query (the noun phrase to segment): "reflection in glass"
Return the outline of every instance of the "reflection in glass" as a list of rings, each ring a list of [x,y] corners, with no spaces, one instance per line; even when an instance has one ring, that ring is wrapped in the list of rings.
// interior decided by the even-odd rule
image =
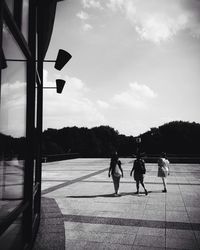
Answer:
[[[21,216],[15,220],[3,234],[0,239],[0,246],[3,247],[2,250],[19,249],[23,249],[23,241],[22,222],[22,218]]]
[[[3,51],[6,59],[21,60],[25,59],[23,53],[20,49],[9,30],[9,29],[5,23],[3,25]],[[17,71],[17,64],[15,67],[15,71]]]
[[[7,61],[7,68],[3,69],[2,72],[0,98],[0,171],[0,220],[10,212],[22,201],[23,197],[24,175],[24,162],[26,145],[25,147],[26,125],[26,62],[16,61]],[[3,37],[3,50],[6,59],[25,59],[11,34],[6,26],[4,24]]]
[[[28,40],[28,20],[29,4],[29,0],[23,0],[22,16],[22,33],[24,36],[26,40],[27,42]]]
[[[9,9],[12,14],[14,13],[14,0],[7,0],[5,1]]]

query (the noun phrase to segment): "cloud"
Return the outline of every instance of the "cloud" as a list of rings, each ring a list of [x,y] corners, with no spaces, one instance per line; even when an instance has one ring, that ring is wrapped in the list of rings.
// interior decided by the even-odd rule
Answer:
[[[172,39],[176,34],[182,31],[189,31],[189,33],[196,37],[200,37],[200,1],[196,0],[189,0],[191,1],[183,0],[167,0],[169,1],[161,0],[142,0],[138,1],[126,0],[109,0],[107,7],[114,11],[121,11],[126,17],[135,29],[135,30],[139,35],[141,39],[150,41],[156,43],[158,43]]]
[[[78,12],[76,16],[82,20],[88,20],[89,18],[89,17],[88,13],[84,12],[85,11],[80,11],[79,14]]]
[[[82,27],[83,31],[88,31],[94,28],[93,27],[91,24],[87,23],[86,24],[86,19],[87,21],[90,17],[89,14],[83,11],[81,11],[76,15],[82,22]]]
[[[68,83],[65,87],[61,95],[57,94],[53,91],[45,93],[44,100],[44,128],[48,128],[51,127],[56,128],[60,128],[66,126],[83,126],[90,127],[100,125],[105,123],[105,118],[103,114],[98,110],[98,105],[89,98],[90,90],[82,80],[77,78],[73,77],[66,76],[66,82]]]
[[[1,106],[6,109],[15,109],[19,107],[17,106],[25,106],[26,104],[26,83],[17,81],[11,84],[9,83],[2,84],[1,95]]]
[[[93,27],[93,26],[87,23],[84,23],[83,25],[83,29],[84,31],[88,31],[94,28]]]
[[[122,11],[128,12],[133,10],[134,6],[132,2],[134,1],[124,0],[109,0],[107,4],[107,7],[111,9],[113,11],[121,10]]]
[[[98,100],[97,103],[99,107],[105,109],[109,108],[110,105],[106,102],[101,100]]]
[[[132,91],[136,93],[137,95],[142,96],[149,98],[155,98],[157,96],[155,92],[146,85],[142,84],[138,84],[137,82],[133,82],[135,83],[130,83],[129,85]]]
[[[140,84],[139,84],[136,82],[129,84],[129,89],[119,94],[115,94],[112,100],[115,103],[133,107],[134,108],[146,108],[148,100],[156,97],[157,96],[155,92],[146,85]]]
[[[82,0],[83,6],[85,8],[92,8],[103,9],[102,4],[101,6],[100,1],[94,0]]]
[[[17,137],[25,136],[26,118],[26,83],[17,81],[10,84],[11,83],[6,83],[2,84],[1,89],[1,98],[0,119],[1,123],[0,124],[0,132],[3,133]]]

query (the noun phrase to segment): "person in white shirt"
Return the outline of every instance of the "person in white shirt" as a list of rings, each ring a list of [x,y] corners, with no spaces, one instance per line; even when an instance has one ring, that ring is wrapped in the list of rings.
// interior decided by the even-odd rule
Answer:
[[[111,158],[109,171],[108,172],[108,176],[109,178],[112,174],[112,176],[115,192],[114,196],[120,196],[119,192],[119,188],[120,182],[121,177],[123,177],[123,170],[121,166],[121,161],[119,160],[117,152],[115,152]]]
[[[167,193],[167,177],[169,174],[169,161],[166,157],[166,153],[162,152],[160,158],[158,160],[158,177],[161,177],[163,182],[164,190],[161,191]]]

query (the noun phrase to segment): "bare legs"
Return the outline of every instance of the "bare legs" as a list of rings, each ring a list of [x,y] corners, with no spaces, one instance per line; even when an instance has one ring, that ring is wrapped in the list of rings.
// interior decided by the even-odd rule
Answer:
[[[166,179],[165,177],[162,177],[163,184],[164,188],[163,192],[167,192],[166,185],[167,184]]]
[[[112,176],[114,186],[115,194],[117,195],[119,193],[119,189],[120,177],[118,177]]]
[[[139,191],[139,180],[136,181],[136,186],[137,192],[136,192],[138,195]]]
[[[139,183],[141,183],[141,184],[144,189],[146,196],[148,193],[148,191],[147,191],[143,182],[143,180],[136,180],[136,186],[137,192],[135,193],[139,194]]]

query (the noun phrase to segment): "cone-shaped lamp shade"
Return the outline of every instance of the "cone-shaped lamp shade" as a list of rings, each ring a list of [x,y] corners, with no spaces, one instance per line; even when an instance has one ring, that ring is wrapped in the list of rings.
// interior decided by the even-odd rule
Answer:
[[[63,87],[64,89],[65,81],[61,79],[60,79],[56,79],[56,83],[57,93],[62,93]]]
[[[57,70],[61,70],[65,65],[71,58],[72,57],[71,54],[70,55],[67,51],[60,49],[58,53],[57,58],[55,64],[55,66],[54,66]]]

